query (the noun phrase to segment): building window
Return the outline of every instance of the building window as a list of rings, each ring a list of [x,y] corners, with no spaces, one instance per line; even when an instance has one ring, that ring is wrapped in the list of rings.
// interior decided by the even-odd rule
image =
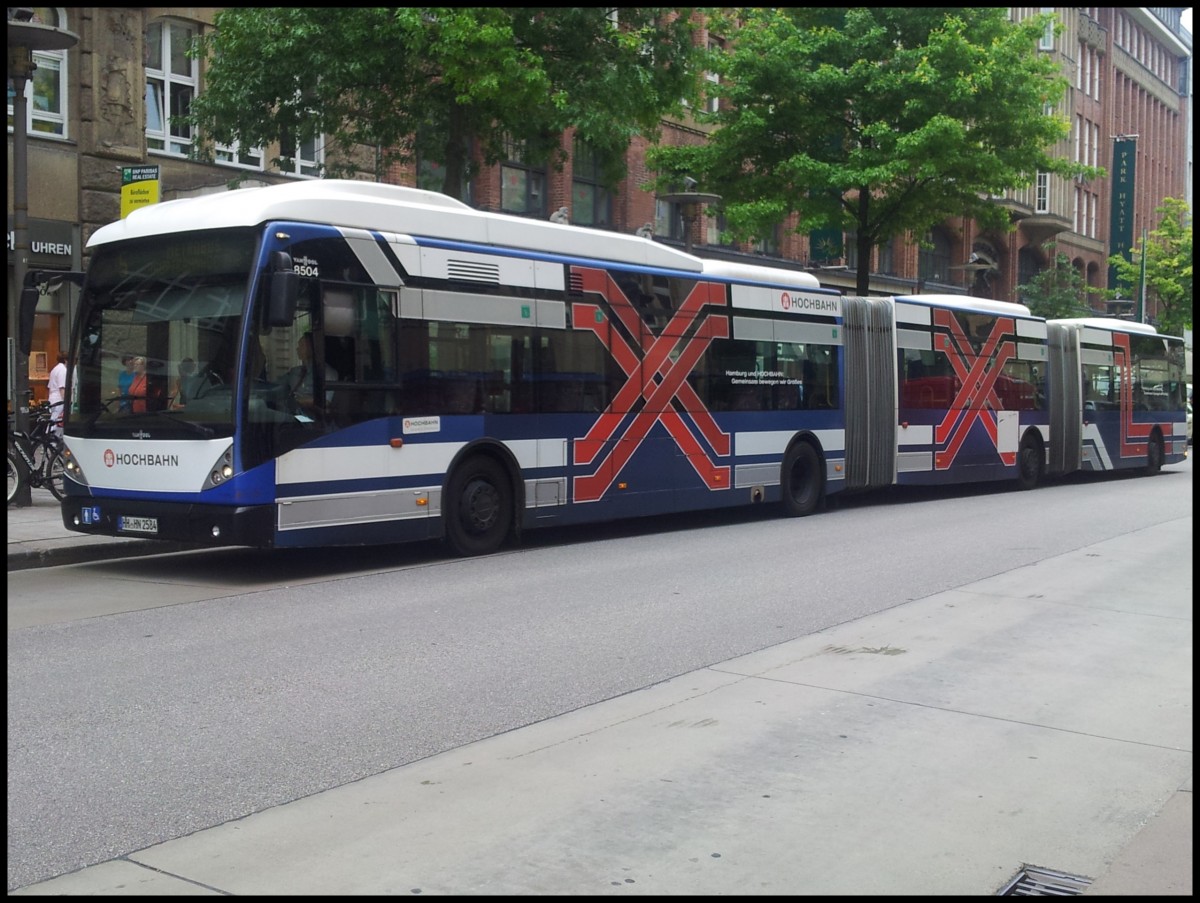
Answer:
[[[682,212],[682,205],[656,199],[654,234],[661,237],[682,241],[685,239]]]
[[[848,269],[856,271],[859,267],[859,260],[857,236],[856,231],[849,231],[845,233],[844,244],[844,250],[846,262]]]
[[[714,89],[720,82],[719,73],[706,71],[704,75],[708,88],[704,101],[704,111],[711,114],[719,112],[719,99]],[[718,53],[723,49],[719,41],[709,40],[708,45],[709,53]]]
[[[595,149],[586,142],[575,139],[572,161],[572,180],[571,221],[576,224],[590,226],[609,226],[611,222],[611,199],[609,191],[603,185],[601,161]]]
[[[277,162],[278,170],[284,174],[314,178],[320,176],[324,160],[324,140],[318,136],[298,141],[291,135],[284,135],[280,141],[280,158]]]
[[[147,147],[151,150],[184,157],[191,151],[193,139],[191,126],[174,123],[173,118],[187,115],[198,85],[198,62],[187,56],[187,51],[196,35],[196,29],[189,24],[168,20],[158,20],[147,27],[145,42],[146,114]]]
[[[878,264],[875,272],[884,275],[894,275],[896,271],[895,268],[893,250],[893,243],[890,239],[877,245],[877,256]]]
[[[441,163],[422,158],[417,161],[416,180],[416,187],[428,191],[439,193],[445,193],[445,166]],[[462,197],[458,199],[469,205],[473,205],[474,182],[467,180],[461,186]]]
[[[545,217],[545,169],[530,162],[524,144],[509,137],[505,141],[506,160],[501,167],[501,210],[508,213],[537,217]]]
[[[1055,21],[1049,21],[1039,41],[1039,50],[1050,51],[1054,49],[1054,33]],[[1040,8],[1040,13],[1053,13],[1055,8]]]
[[[34,50],[31,57],[35,67],[25,86],[27,117],[26,122],[27,134],[67,138],[67,58],[65,50],[49,51]],[[58,8],[33,8],[31,23],[66,29],[65,11]],[[11,79],[8,83],[8,129],[13,130],[14,100]]]
[[[1041,214],[1045,214],[1049,212],[1050,204],[1050,174],[1047,172],[1038,172],[1036,178],[1036,190],[1035,213]]]
[[[754,241],[753,245],[753,249],[755,253],[767,256],[780,256],[780,227],[777,225],[771,229],[767,235]]]
[[[259,148],[244,150],[240,142],[236,142],[232,145],[216,145],[214,158],[217,163],[252,170],[259,171],[263,170],[263,149]]]
[[[918,249],[918,278],[923,282],[950,284],[951,240],[942,230],[937,229],[927,234],[926,240]]]

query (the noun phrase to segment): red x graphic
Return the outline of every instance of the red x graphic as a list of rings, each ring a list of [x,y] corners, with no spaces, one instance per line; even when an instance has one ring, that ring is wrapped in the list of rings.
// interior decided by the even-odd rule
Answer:
[[[993,388],[1005,364],[1014,354],[1013,341],[1001,341],[1003,337],[1015,333],[1015,322],[1010,318],[996,318],[984,347],[976,354],[958,319],[948,310],[938,309],[934,311],[935,324],[948,330],[950,335],[938,334],[943,350],[961,383],[947,415],[934,431],[938,445],[949,442],[945,448],[935,454],[935,469],[948,469],[953,463],[974,421],[978,419],[999,451],[995,412],[1003,407]],[[999,452],[1002,461],[1007,465],[1015,465],[1016,451]],[[985,410],[983,403],[988,404],[992,410]]]
[[[1129,335],[1121,333],[1113,333],[1114,351],[1114,366],[1120,373],[1120,402],[1121,418],[1120,449],[1123,457],[1144,455],[1147,451],[1149,437],[1155,423],[1134,423],[1133,418],[1134,401],[1133,396],[1133,372]]]
[[[628,378],[585,437],[574,442],[574,464],[590,465],[607,443],[613,442],[612,449],[593,474],[574,479],[574,501],[600,500],[657,421],[662,423],[709,489],[728,489],[730,467],[714,465],[672,401],[678,399],[696,428],[720,457],[730,455],[729,434],[722,432],[686,378],[713,339],[729,337],[729,326],[727,317],[707,316],[689,338],[685,330],[705,305],[725,306],[725,292],[719,284],[698,282],[659,335],[644,335],[641,318],[623,291],[603,269],[574,268],[585,292],[597,292],[609,301],[612,311],[634,339],[621,339],[619,330],[605,328],[602,311],[596,305],[581,303],[573,305],[573,327],[593,331]],[[617,435],[621,425],[632,414],[624,433]],[[639,398],[645,400],[639,412],[633,410]],[[678,347],[677,356],[671,360],[671,353]],[[641,374],[649,375],[643,386]]]

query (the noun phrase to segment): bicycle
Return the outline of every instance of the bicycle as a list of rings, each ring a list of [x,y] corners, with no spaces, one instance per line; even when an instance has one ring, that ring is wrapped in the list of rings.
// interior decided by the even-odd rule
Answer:
[[[65,498],[64,449],[62,440],[55,430],[52,409],[62,402],[30,408],[30,427],[28,434],[14,429],[11,417],[9,422],[7,458],[8,466],[8,504],[12,504],[26,480],[31,488],[48,488],[57,500]]]

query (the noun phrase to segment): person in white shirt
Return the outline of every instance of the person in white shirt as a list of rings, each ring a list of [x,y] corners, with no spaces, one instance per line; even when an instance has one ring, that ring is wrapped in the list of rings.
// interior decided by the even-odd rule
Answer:
[[[50,411],[56,434],[61,437],[63,430],[62,426],[67,375],[67,354],[59,353],[57,363],[50,373],[48,381],[48,402],[51,407]]]

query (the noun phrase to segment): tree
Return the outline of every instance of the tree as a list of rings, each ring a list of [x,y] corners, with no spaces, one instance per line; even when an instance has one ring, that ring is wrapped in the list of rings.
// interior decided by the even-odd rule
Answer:
[[[1103,173],[1046,152],[1070,132],[1067,119],[1045,113],[1063,97],[1066,84],[1056,64],[1036,47],[1053,16],[1039,15],[1015,24],[1008,21],[1006,8],[903,8],[756,8],[739,10],[744,19],[727,27],[733,46],[715,65],[721,79],[715,90],[725,99],[711,120],[719,127],[707,144],[694,147],[658,147],[647,155],[659,186],[676,185],[685,175],[697,179],[704,190],[720,194],[731,234],[738,239],[765,235],[796,213],[796,231],[827,229],[857,232],[859,294],[868,290],[870,252],[875,245],[905,232],[920,236],[949,216],[969,216],[988,228],[1010,229],[1006,211],[988,198],[1032,184],[1038,171],[1094,177]]]
[[[1142,259],[1145,255],[1145,298],[1140,299],[1143,313],[1148,310],[1147,299],[1156,301],[1157,326],[1163,333],[1181,336],[1185,330],[1192,328],[1192,227],[1187,200],[1167,197],[1155,211],[1160,217],[1159,226],[1148,233],[1144,245],[1140,239],[1129,260],[1120,254],[1110,257],[1109,264],[1115,268],[1118,284],[1125,297],[1138,298],[1141,284]]]
[[[610,184],[624,176],[624,151],[635,134],[655,140],[662,115],[682,110],[682,100],[695,96],[702,49],[693,45],[693,10],[672,8],[345,8],[331,9],[289,8],[225,8],[215,16],[215,30],[198,41],[192,53],[208,60],[204,85],[185,119],[209,141],[259,148],[283,140],[285,147],[323,135],[340,150],[341,164],[329,165],[328,174],[343,174],[363,147],[376,150],[375,177],[396,160],[424,159],[444,166],[443,192],[459,198],[473,173],[473,144],[488,166],[508,157],[514,141],[529,161],[562,165],[561,133],[571,127],[596,150]]]
[[[1070,259],[1065,253],[1054,253],[1053,265],[1040,271],[1027,283],[1017,287],[1020,299],[1035,315],[1046,319],[1076,317],[1094,315],[1094,311],[1087,301],[1087,295],[1094,290],[1087,285],[1081,273],[1071,264]]]

